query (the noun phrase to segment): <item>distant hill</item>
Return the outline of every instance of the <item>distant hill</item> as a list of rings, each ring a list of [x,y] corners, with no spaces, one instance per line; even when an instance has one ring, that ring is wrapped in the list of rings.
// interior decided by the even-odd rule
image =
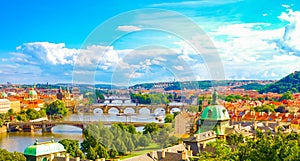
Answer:
[[[294,93],[300,92],[300,71],[295,71],[295,72],[290,74],[276,82],[271,84],[266,85],[260,90],[258,91],[261,93],[273,92],[276,93],[284,93],[288,91],[290,91]]]
[[[192,89],[203,89],[205,90],[211,88],[209,87],[222,86],[230,86],[235,84],[239,82],[245,82],[243,83],[253,82],[253,80],[219,80],[217,81],[206,80],[202,81],[193,81],[175,82],[166,82],[152,83],[148,83],[138,84],[130,87],[128,88],[135,89],[147,89],[160,88],[164,88],[164,90],[173,90]]]
[[[259,91],[264,88],[265,85],[264,85],[257,83],[251,83],[247,84],[235,87],[232,89],[242,88],[246,90],[254,90]]]

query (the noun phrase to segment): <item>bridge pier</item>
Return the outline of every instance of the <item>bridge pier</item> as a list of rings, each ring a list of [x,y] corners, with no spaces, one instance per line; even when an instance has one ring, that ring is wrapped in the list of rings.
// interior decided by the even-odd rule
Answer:
[[[46,127],[48,126],[44,123],[42,123],[42,133],[48,132],[52,132],[52,127]]]
[[[170,110],[171,112],[169,105],[165,105],[164,110],[165,108],[165,114],[170,114]]]
[[[108,106],[107,105],[102,107],[103,113],[104,114],[108,114]]]
[[[138,114],[141,112],[139,110],[141,109],[137,106],[135,109],[135,113]]]

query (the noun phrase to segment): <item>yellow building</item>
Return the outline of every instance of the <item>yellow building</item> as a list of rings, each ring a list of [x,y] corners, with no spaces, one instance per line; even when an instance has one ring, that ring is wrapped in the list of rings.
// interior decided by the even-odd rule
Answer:
[[[8,111],[10,108],[10,101],[7,99],[0,99],[0,113],[4,113],[8,112]]]
[[[8,98],[8,99],[10,102],[10,107],[14,112],[19,113],[21,110],[21,105],[20,100],[13,98]]]

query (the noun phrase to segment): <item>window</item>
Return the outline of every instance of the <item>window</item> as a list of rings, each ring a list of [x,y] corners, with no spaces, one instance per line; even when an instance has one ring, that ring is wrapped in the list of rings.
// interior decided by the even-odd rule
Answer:
[[[212,110],[210,110],[212,109],[208,110],[208,117],[211,118],[212,116]]]

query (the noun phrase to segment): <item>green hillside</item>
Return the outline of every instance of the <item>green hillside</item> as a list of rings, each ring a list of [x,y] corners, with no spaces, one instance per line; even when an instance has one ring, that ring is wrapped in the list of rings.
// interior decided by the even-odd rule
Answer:
[[[238,88],[242,88],[246,90],[254,90],[258,91],[262,89],[262,88],[265,86],[261,84],[254,82],[256,83],[251,83],[243,85],[236,87],[232,88],[234,89]]]
[[[276,82],[271,84],[267,85],[260,90],[259,92],[262,93],[272,92],[277,93],[284,93],[288,91],[292,91],[294,93],[300,92],[300,72],[298,71],[294,71],[296,72],[292,73]]]

